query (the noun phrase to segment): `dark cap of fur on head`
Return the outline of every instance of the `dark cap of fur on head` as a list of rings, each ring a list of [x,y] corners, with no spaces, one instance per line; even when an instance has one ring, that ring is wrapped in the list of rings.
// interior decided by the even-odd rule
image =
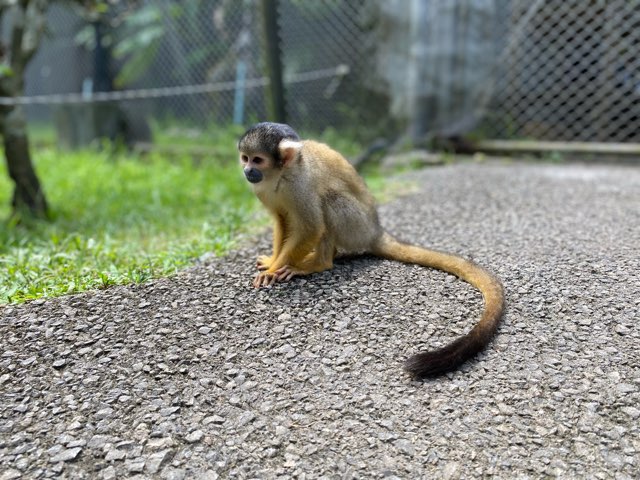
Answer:
[[[298,135],[289,125],[269,122],[262,122],[252,126],[243,134],[238,143],[238,150],[245,152],[260,152],[269,153],[279,167],[283,164],[278,147],[281,141],[286,139],[289,140],[299,141],[300,139]]]

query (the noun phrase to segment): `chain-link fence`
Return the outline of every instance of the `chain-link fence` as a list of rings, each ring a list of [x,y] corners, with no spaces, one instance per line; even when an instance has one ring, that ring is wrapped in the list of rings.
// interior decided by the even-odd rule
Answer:
[[[570,141],[639,142],[640,135],[640,2],[636,0],[512,0],[510,26],[503,51],[497,64],[493,102],[485,121],[490,136],[501,138],[523,137],[537,139]]]
[[[461,123],[463,132],[475,129],[490,138],[526,138],[543,140],[624,142],[640,141],[640,4],[640,0],[455,0],[440,2],[425,0],[279,0],[277,9],[287,120],[298,128],[321,130],[328,126],[345,126],[366,131],[365,138],[374,138],[380,131],[389,137],[399,137],[410,128],[416,111],[429,120],[418,122],[418,134],[428,135],[430,129],[445,130],[465,115],[451,114],[462,108],[473,121]],[[48,35],[29,68],[26,96],[73,93],[75,97],[53,101],[48,97],[28,107],[31,120],[55,120],[58,124],[89,107],[99,91],[112,90],[129,92],[120,104],[128,115],[181,122],[191,125],[245,123],[268,118],[265,53],[269,47],[263,33],[263,2],[259,0],[204,0],[196,2],[158,1],[122,2],[100,23],[61,3],[50,10]],[[105,80],[105,57],[99,55],[98,44],[112,55]]]
[[[265,57],[268,48],[276,48],[282,60],[286,97],[287,120],[301,128],[317,129],[359,119],[365,109],[358,107],[371,99],[358,85],[363,76],[369,45],[365,41],[366,15],[370,15],[373,2],[365,0],[338,2],[330,0],[307,2],[284,0],[277,2],[279,45],[267,45],[263,31],[264,4],[259,0],[205,0],[197,2],[158,1],[138,2],[134,8],[125,2],[115,3],[107,16],[89,19],[81,8],[55,3],[49,11],[47,35],[28,70],[25,102],[31,122],[53,121],[66,137],[74,130],[85,129],[93,103],[112,104],[118,102],[128,120],[147,118],[190,125],[248,123],[268,117]]]

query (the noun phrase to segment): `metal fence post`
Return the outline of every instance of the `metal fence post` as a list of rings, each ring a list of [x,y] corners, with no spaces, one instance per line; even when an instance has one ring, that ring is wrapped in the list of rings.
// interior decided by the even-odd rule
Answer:
[[[282,66],[280,42],[277,23],[278,15],[277,10],[278,0],[262,0],[261,4],[262,8],[266,65],[267,75],[270,80],[269,87],[269,105],[268,112],[270,120],[282,123],[286,123],[286,115],[283,80],[282,75]]]

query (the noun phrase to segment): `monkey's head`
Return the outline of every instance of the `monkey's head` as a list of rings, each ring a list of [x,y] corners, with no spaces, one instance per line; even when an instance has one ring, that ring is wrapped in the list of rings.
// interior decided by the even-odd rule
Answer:
[[[245,176],[249,182],[255,184],[278,173],[283,168],[295,157],[299,149],[299,136],[291,127],[285,124],[262,122],[252,126],[243,134],[238,143],[238,149],[240,153],[240,162],[243,167]]]

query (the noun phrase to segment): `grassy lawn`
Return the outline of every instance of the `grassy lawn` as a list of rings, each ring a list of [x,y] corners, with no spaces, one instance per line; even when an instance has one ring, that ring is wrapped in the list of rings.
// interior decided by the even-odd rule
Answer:
[[[48,222],[30,222],[17,225],[0,223],[0,303],[17,302],[47,296],[54,296],[117,284],[143,281],[152,277],[170,274],[208,252],[222,254],[232,247],[242,226],[258,211],[257,204],[243,179],[235,160],[234,138],[228,138],[228,155],[213,157],[196,165],[188,158],[164,158],[155,154],[142,158],[96,151],[59,152],[51,148],[35,150],[33,157],[51,206],[53,218]],[[0,219],[9,218],[9,205],[12,188],[3,163],[0,167]]]
[[[172,274],[207,253],[223,254],[233,247],[239,235],[249,225],[253,232],[267,223],[267,218],[243,178],[236,161],[235,145],[239,132],[234,129],[215,132],[215,146],[210,157],[193,162],[192,158],[152,154],[142,157],[121,153],[94,150],[63,152],[51,147],[32,147],[32,153],[52,211],[52,220],[24,222],[18,225],[7,223],[12,186],[7,175],[4,161],[0,162],[0,303],[17,303],[32,299],[55,296],[118,284],[144,281],[150,278]],[[359,148],[343,140],[337,147],[350,154]],[[336,143],[330,131],[325,141]]]

